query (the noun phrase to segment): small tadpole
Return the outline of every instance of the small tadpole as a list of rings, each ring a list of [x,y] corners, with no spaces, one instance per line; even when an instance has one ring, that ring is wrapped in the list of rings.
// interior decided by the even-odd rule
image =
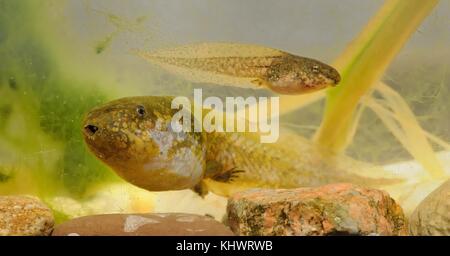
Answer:
[[[108,22],[112,24],[115,28],[114,31],[98,42],[97,43],[94,48],[96,54],[101,54],[111,46],[113,40],[121,33],[127,31],[130,32],[134,32],[138,31],[140,26],[147,20],[147,16],[140,16],[135,19],[131,21],[117,15],[109,13],[105,11],[90,8],[90,9],[103,16],[107,18]]]
[[[18,89],[17,88],[17,83],[15,77],[11,76],[10,78],[9,76],[8,83],[10,88],[14,90]]]
[[[6,182],[10,180],[12,177],[13,176],[4,173],[5,170],[3,170],[5,169],[0,167],[0,183]]]
[[[10,180],[11,178],[11,176],[4,174],[0,173],[0,182],[6,182]]]
[[[1,106],[0,107],[0,118],[1,118],[5,119],[9,117],[12,112],[12,106],[10,105],[3,105]],[[1,128],[1,123],[0,126]]]
[[[117,32],[113,32],[105,38],[96,44],[95,49],[96,54],[101,54],[105,49],[109,47],[112,42],[112,41],[115,36]]]

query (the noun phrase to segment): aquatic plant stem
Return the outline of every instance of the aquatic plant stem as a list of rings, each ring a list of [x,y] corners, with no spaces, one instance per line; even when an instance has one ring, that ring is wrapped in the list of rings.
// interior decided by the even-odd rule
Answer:
[[[381,98],[365,97],[364,100],[363,105],[367,105],[371,110],[375,112],[385,125],[410,154],[435,178],[440,178],[445,176],[445,173],[428,140],[431,139],[421,127],[414,114],[403,99],[401,95],[381,81],[376,88],[376,91],[380,94]],[[442,147],[446,145],[441,143]]]
[[[412,34],[439,1],[437,0],[387,0],[380,10],[367,25],[356,39],[351,43],[340,57],[335,61],[334,66],[341,72],[342,80],[338,87],[328,90],[326,108],[321,125],[315,136],[315,143],[334,152],[340,152],[344,150],[351,140],[355,112],[362,96],[368,94],[387,68],[389,64]]]

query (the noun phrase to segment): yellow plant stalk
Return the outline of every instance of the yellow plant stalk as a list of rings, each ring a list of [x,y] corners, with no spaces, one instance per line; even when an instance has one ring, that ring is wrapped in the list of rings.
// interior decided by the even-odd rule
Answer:
[[[334,65],[341,73],[342,79],[338,87],[328,90],[326,109],[322,123],[314,138],[317,144],[336,152],[343,151],[351,140],[354,120],[356,110],[362,96],[368,94],[387,68],[389,64],[411,35],[438,2],[438,0],[387,0],[379,12],[368,24],[356,40],[351,43]],[[433,173],[439,173],[436,169]]]

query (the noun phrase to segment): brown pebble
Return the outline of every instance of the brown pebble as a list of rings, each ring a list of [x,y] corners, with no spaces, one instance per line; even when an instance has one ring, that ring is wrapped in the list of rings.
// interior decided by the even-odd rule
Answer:
[[[198,215],[182,213],[152,213],[150,214],[113,214],[88,216],[74,219],[60,225],[56,227],[52,235],[55,236],[228,236],[233,235],[229,228],[217,221],[209,217]]]

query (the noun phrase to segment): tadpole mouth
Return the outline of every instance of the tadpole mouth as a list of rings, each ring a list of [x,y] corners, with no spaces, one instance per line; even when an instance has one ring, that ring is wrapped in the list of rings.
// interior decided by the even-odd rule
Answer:
[[[334,69],[333,69],[331,73],[330,79],[334,82],[333,85],[333,86],[337,86],[340,82],[341,81],[341,77],[338,71]]]
[[[341,80],[341,77],[339,73],[338,72],[334,78],[334,84],[335,86],[339,84]]]

